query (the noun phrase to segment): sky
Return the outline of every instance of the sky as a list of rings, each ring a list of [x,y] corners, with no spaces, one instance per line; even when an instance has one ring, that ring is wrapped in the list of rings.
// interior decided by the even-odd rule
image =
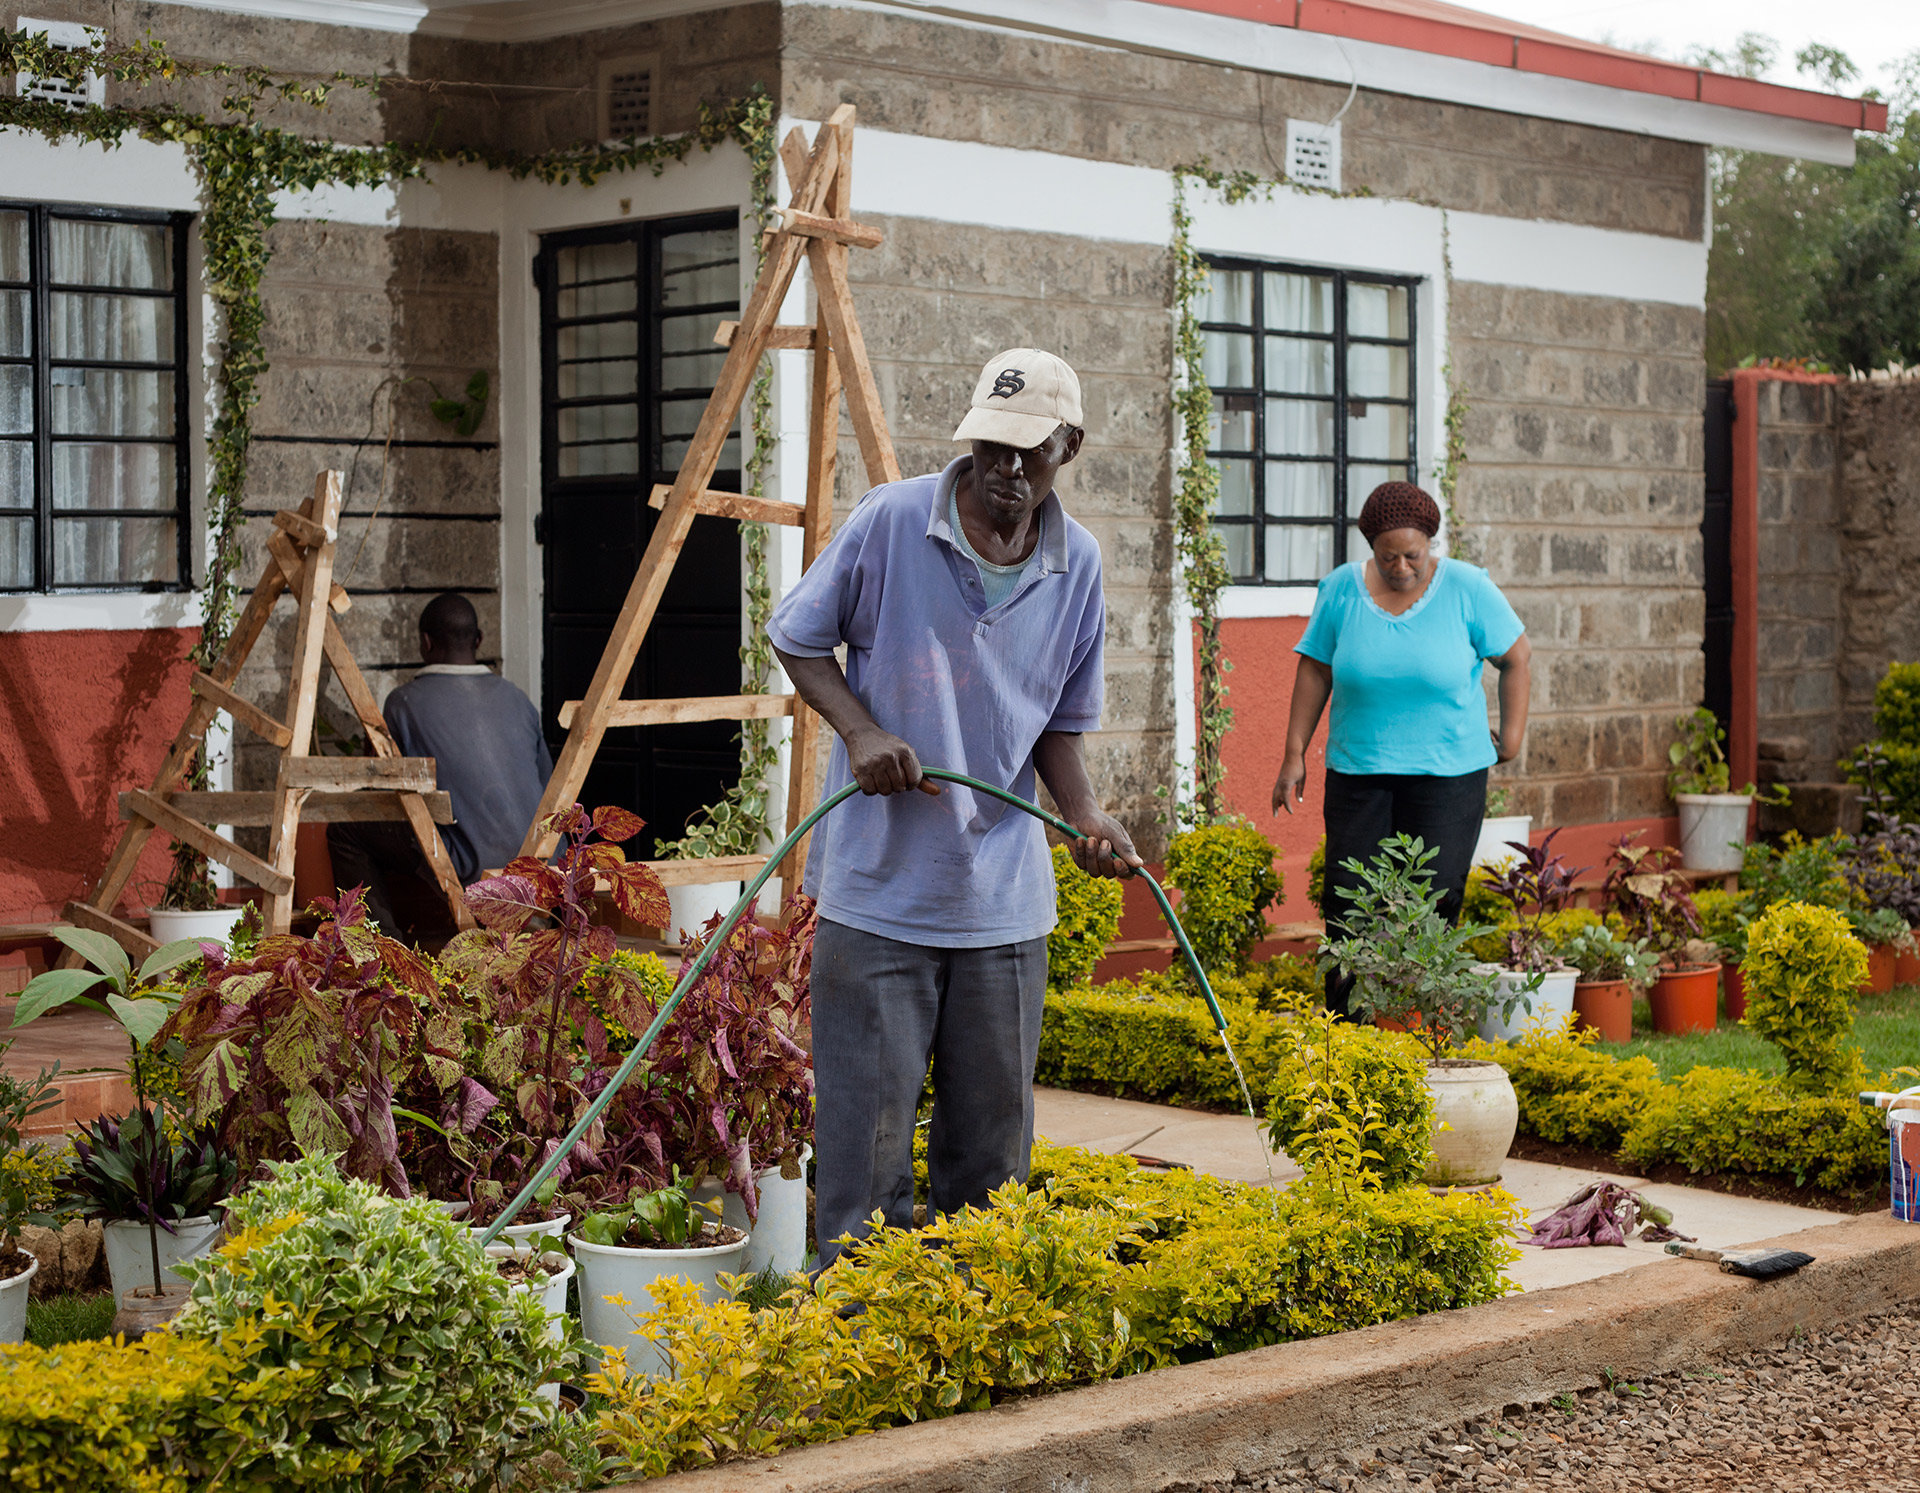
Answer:
[[[1782,44],[1770,81],[1807,86],[1794,72],[1793,52],[1814,41],[1845,51],[1864,74],[1859,87],[1876,85],[1888,91],[1891,63],[1920,47],[1920,0],[1704,0],[1460,0],[1474,9],[1589,39],[1678,58],[1697,45],[1730,51],[1739,33],[1757,30]]]

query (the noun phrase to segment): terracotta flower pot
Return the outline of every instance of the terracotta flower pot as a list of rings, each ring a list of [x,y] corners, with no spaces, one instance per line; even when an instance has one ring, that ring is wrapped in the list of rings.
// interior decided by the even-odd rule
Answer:
[[[1724,993],[1724,1014],[1729,1021],[1739,1021],[1744,1018],[1746,1002],[1742,967],[1736,964],[1724,964],[1722,970]]]
[[[1893,944],[1868,946],[1868,972],[1866,980],[1857,988],[1860,994],[1878,994],[1887,992],[1894,986],[1896,975],[1897,952]]]
[[[1668,1034],[1712,1030],[1717,1023],[1720,963],[1664,969],[1650,988],[1649,997],[1655,1031]]]
[[[1627,980],[1611,981],[1579,981],[1574,985],[1573,1007],[1579,1026],[1597,1031],[1602,1041],[1622,1044],[1631,1039],[1632,1031],[1633,986]]]
[[[1895,985],[1920,985],[1920,944],[1916,944],[1915,951],[1910,953],[1903,950],[1896,953],[1895,972]]]

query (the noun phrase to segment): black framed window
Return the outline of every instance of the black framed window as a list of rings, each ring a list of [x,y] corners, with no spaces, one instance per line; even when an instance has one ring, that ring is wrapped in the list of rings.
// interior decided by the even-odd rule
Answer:
[[[0,201],[0,592],[143,591],[183,589],[190,581],[186,382],[186,216]]]
[[[1200,310],[1204,370],[1214,399],[1209,455],[1221,472],[1215,519],[1236,584],[1310,584],[1365,550],[1352,524],[1367,493],[1384,480],[1414,480],[1417,458],[1415,406],[1416,284],[1415,280],[1209,255],[1210,282]]]

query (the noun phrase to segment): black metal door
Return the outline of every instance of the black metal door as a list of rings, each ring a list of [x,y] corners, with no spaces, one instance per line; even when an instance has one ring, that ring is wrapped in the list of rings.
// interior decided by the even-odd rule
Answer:
[[[1705,602],[1705,621],[1703,643],[1705,685],[1703,704],[1717,716],[1723,728],[1732,727],[1732,652],[1734,621],[1734,600],[1731,555],[1732,489],[1732,428],[1734,413],[1731,381],[1719,380],[1707,384],[1704,418],[1705,451],[1704,455],[1705,501],[1702,524]]]
[[[659,515],[646,501],[655,482],[672,482],[726,353],[711,341],[718,322],[738,316],[739,272],[737,215],[726,213],[545,235],[534,267],[542,304],[542,501],[536,536],[544,546],[542,721],[557,756],[565,735],[557,720],[562,703],[584,697]],[[740,688],[741,585],[738,524],[703,516],[695,521],[622,694],[625,699],[735,694]],[[608,730],[585,782],[582,801],[590,807],[617,803],[643,816],[653,836],[676,838],[690,817],[719,798],[738,778],[737,726],[728,722]],[[738,434],[726,444],[712,486],[738,491],[740,457]]]

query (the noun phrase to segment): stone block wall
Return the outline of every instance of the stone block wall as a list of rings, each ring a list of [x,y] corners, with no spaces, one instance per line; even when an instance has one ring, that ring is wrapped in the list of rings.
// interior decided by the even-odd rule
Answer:
[[[1840,605],[1842,619],[1838,669],[1837,748],[1843,754],[1871,735],[1873,690],[1891,663],[1920,660],[1920,531],[1920,381],[1848,383],[1837,390]]]
[[[1805,774],[1813,781],[1831,780],[1840,750],[1837,710],[1841,594],[1844,583],[1835,455],[1839,385],[1773,380],[1759,385],[1757,405],[1758,637],[1757,736],[1762,741],[1796,738],[1806,743]]]
[[[1466,459],[1455,498],[1467,556],[1486,566],[1526,624],[1533,648],[1532,715],[1524,757],[1495,776],[1512,791],[1512,812],[1534,814],[1537,827],[1651,817],[1669,813],[1662,780],[1673,717],[1701,699],[1704,608],[1700,530],[1703,507],[1703,314],[1685,307],[1456,282],[1450,306],[1449,333],[1455,388],[1467,404]]]

